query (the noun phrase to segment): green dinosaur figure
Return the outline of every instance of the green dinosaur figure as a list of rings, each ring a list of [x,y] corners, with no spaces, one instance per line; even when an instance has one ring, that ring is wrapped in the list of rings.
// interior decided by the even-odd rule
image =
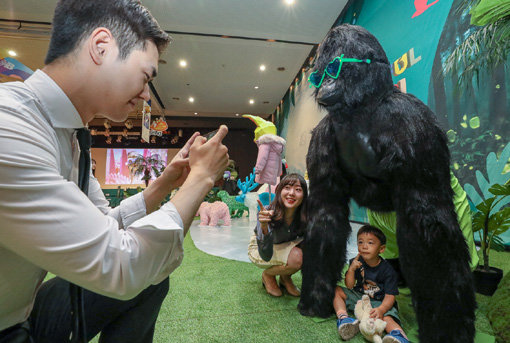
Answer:
[[[235,200],[235,196],[230,196],[226,191],[222,190],[217,193],[217,196],[220,198],[222,202],[226,203],[230,211],[231,217],[234,218],[242,217],[243,214],[245,210],[249,213],[249,209],[243,204]]]

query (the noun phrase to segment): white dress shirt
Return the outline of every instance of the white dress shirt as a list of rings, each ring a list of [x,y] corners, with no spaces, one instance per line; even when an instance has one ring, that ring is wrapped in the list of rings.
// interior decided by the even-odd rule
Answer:
[[[94,292],[119,299],[130,299],[150,285],[159,283],[181,264],[183,253],[183,223],[174,205],[170,201],[159,210],[147,215],[143,195],[140,193],[125,200],[115,209],[110,208],[96,179],[91,176],[88,197],[76,186],[78,146],[74,136],[75,129],[83,126],[80,116],[61,88],[43,71],[37,70],[27,81],[0,84],[0,330],[26,320],[32,308],[36,292],[48,271]]]

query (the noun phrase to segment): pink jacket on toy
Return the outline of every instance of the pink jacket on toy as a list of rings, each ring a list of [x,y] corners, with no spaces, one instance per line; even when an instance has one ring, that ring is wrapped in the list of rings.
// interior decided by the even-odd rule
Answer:
[[[281,174],[282,170],[281,154],[282,154],[286,141],[281,137],[271,134],[265,134],[256,141],[259,150],[255,170],[256,178],[255,176],[255,181],[260,184],[267,183],[274,186],[277,182],[277,177]]]

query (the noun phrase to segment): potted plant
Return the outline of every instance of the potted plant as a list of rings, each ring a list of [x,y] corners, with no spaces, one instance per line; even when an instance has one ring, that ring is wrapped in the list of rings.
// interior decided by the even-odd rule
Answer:
[[[128,156],[128,163],[127,163],[130,173],[132,177],[140,176],[141,174],[141,179],[144,181],[146,186],[148,186],[149,182],[152,178],[153,174],[157,178],[161,174],[165,167],[164,161],[160,157],[158,154],[148,155],[144,157],[143,155],[134,153],[130,153]]]
[[[498,251],[504,251],[503,240],[498,236],[506,232],[510,227],[510,206],[501,202],[510,195],[510,180],[503,185],[495,184],[489,188],[489,192],[493,195],[477,205],[478,212],[475,213],[473,219],[473,231],[480,233],[480,240],[483,259],[483,265],[479,265],[474,272],[475,283],[477,292],[486,295],[492,295],[495,291],[503,275],[502,270],[494,267],[490,267],[489,258],[491,249]]]

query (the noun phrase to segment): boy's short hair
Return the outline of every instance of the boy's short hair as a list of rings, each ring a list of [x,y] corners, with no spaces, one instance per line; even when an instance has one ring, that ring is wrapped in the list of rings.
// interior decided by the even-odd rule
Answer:
[[[386,243],[386,238],[384,234],[379,228],[369,225],[363,225],[359,230],[357,234],[357,238],[359,235],[364,233],[368,233],[372,234],[378,238],[381,243],[381,245],[385,245]]]
[[[49,64],[61,57],[67,56],[89,35],[98,27],[104,27],[110,30],[119,48],[119,58],[123,60],[135,49],[144,49],[147,40],[154,42],[160,54],[170,42],[170,36],[162,30],[157,22],[147,9],[137,0],[59,0],[54,13],[52,33],[49,47],[44,64]]]

